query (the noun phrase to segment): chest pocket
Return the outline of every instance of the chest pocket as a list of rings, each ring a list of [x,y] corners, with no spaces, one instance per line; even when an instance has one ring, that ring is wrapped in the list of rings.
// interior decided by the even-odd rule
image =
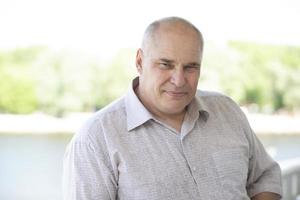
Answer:
[[[235,199],[239,200],[243,199],[249,199],[246,189],[248,170],[248,158],[241,149],[237,148],[233,148],[231,149],[227,149],[223,151],[218,151],[213,153],[212,157],[216,168],[219,180],[221,183],[223,192],[226,199]]]

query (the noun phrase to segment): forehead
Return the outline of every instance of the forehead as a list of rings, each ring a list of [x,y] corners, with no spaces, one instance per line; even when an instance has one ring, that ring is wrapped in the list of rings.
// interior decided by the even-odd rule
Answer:
[[[190,28],[186,29],[183,27],[163,27],[158,30],[154,33],[149,41],[149,45],[148,52],[153,58],[165,57],[169,59],[179,59],[186,62],[193,61],[199,61],[202,53],[202,42],[197,32]]]

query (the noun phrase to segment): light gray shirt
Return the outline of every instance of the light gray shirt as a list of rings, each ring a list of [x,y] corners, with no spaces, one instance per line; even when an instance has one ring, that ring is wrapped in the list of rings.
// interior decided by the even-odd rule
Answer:
[[[174,129],[154,118],[138,99],[132,87],[127,94],[109,105],[90,118],[73,138],[66,150],[64,161],[64,200],[106,200],[111,199],[132,200],[246,200],[261,192],[271,192],[281,194],[281,177],[279,165],[271,159],[251,129],[246,118],[241,110],[229,97],[216,93],[198,91],[196,96],[187,109],[180,134]],[[138,84],[136,79],[133,83],[133,87]]]

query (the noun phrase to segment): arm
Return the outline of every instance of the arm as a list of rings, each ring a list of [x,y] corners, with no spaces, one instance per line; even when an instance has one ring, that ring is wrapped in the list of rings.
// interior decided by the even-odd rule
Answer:
[[[92,143],[87,135],[83,134],[84,135],[75,136],[67,148],[64,159],[63,186],[63,192],[64,200],[112,200],[116,199],[117,193],[117,183],[111,166],[108,158],[108,154],[106,149]]]
[[[252,148],[252,154],[249,161],[249,169],[247,186],[247,190],[250,197],[254,200],[273,200],[280,199],[282,194],[281,177],[281,171],[278,163],[273,160],[268,154],[265,150],[263,146],[253,132],[251,140]]]
[[[236,116],[238,116],[236,120],[241,122],[241,126],[244,132],[249,144],[248,148],[249,152],[248,172],[248,176],[246,189],[249,197],[253,200],[269,200],[278,199],[282,196],[281,173],[280,166],[269,156],[264,147],[255,134],[252,130],[247,119],[247,118],[237,105],[238,110],[236,110]]]
[[[280,200],[280,196],[278,194],[267,192],[262,192],[264,193],[260,193],[251,198],[251,200]]]

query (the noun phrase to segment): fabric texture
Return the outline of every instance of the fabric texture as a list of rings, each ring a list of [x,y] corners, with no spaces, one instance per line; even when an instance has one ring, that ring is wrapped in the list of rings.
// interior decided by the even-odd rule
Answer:
[[[277,163],[271,159],[251,129],[245,116],[238,106],[229,98],[218,93],[198,91],[196,96],[187,109],[180,133],[174,129],[154,118],[151,114],[143,105],[135,94],[133,89],[139,83],[136,78],[127,94],[96,113],[84,125],[75,135],[66,150],[64,161],[64,172],[63,183],[65,200],[155,200],[218,200],[222,199],[231,200],[246,200],[261,192],[273,192],[281,195],[281,176],[280,169]]]

